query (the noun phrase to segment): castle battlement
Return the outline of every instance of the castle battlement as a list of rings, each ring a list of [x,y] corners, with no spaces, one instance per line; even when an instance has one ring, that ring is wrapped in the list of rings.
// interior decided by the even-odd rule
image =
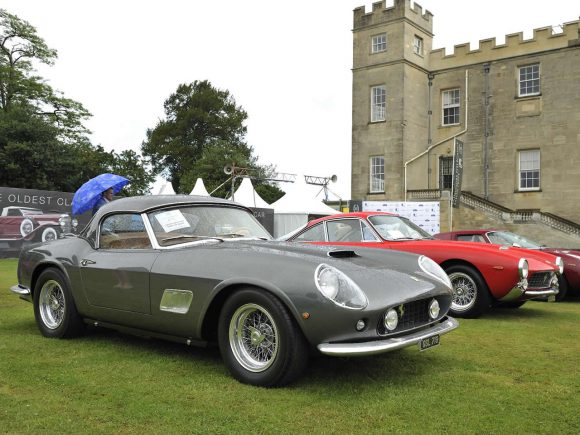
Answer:
[[[435,49],[430,52],[430,65],[433,70],[464,64],[470,64],[501,59],[521,55],[526,55],[567,47],[571,45],[580,44],[580,21],[573,21],[564,24],[561,32],[556,32],[552,26],[534,29],[532,39],[524,39],[523,32],[505,35],[505,44],[496,44],[496,38],[483,39],[479,41],[479,48],[472,50],[469,43],[455,45],[453,53],[447,54],[444,48]]]
[[[354,9],[354,22],[353,26],[354,30],[366,27],[385,23],[405,18],[410,20],[422,27],[430,33],[432,32],[432,19],[433,15],[426,9],[423,13],[423,9],[419,4],[415,3],[411,7],[411,0],[394,0],[394,6],[386,7],[386,0],[383,0],[372,4],[372,12],[366,13],[365,5]]]

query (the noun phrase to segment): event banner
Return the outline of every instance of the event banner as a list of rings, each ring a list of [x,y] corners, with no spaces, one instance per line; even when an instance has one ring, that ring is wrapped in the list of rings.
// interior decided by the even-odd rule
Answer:
[[[424,202],[379,201],[362,201],[362,211],[379,211],[393,213],[406,217],[425,231],[432,235],[440,232],[440,203],[436,201]]]

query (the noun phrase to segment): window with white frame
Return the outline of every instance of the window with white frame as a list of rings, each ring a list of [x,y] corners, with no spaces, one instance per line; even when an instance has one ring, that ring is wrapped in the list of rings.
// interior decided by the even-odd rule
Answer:
[[[384,163],[384,156],[374,156],[370,158],[370,192],[384,192],[385,188],[384,181],[385,170]]]
[[[455,125],[460,123],[460,89],[452,89],[450,90],[443,91],[442,96],[442,125]]]
[[[376,53],[386,51],[387,47],[386,34],[382,34],[373,36],[372,39],[372,53]]]
[[[413,49],[414,53],[422,56],[423,54],[423,38],[420,37],[416,35],[414,37]]]
[[[534,64],[525,66],[519,68],[519,96],[538,95],[540,92],[540,68],[539,64]]]
[[[540,150],[524,150],[519,152],[519,191],[534,190],[540,190]]]
[[[386,117],[386,90],[384,86],[376,86],[371,88],[371,122],[385,121]]]

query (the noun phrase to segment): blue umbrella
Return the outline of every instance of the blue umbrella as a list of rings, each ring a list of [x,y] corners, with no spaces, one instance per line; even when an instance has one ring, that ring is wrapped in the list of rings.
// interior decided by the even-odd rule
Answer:
[[[126,178],[115,174],[105,173],[91,179],[85,183],[75,192],[72,203],[72,211],[73,215],[79,215],[93,208],[96,204],[104,191],[112,187],[113,190],[113,194],[117,194],[122,188],[131,181]]]

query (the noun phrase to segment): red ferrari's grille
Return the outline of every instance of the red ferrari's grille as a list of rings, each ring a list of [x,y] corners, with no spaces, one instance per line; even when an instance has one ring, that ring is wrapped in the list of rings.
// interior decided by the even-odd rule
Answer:
[[[551,280],[553,276],[553,272],[537,272],[532,275],[528,280],[528,288],[544,288],[549,287]]]

